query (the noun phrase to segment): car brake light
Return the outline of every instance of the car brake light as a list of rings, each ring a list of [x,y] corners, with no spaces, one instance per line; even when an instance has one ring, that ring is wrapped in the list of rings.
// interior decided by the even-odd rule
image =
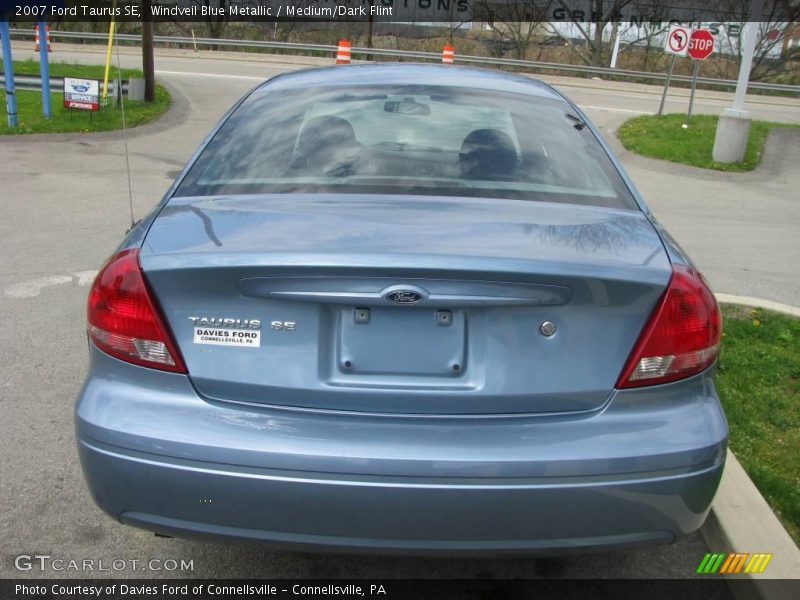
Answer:
[[[186,373],[185,366],[153,299],[141,271],[138,258],[139,249],[128,249],[122,251],[110,259],[99,272],[92,286],[88,299],[87,316],[89,336],[98,348],[119,359],[140,365],[163,370]]]
[[[667,289],[649,319],[632,351],[617,383],[617,388],[630,388],[664,383],[695,375],[712,365],[719,355],[722,326],[722,318],[716,299],[700,274],[691,267],[673,264],[673,274]]]

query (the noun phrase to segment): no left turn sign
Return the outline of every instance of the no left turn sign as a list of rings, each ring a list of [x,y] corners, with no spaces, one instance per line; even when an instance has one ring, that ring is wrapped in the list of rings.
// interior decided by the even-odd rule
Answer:
[[[678,25],[672,25],[669,31],[665,45],[665,52],[682,57],[687,55],[687,53],[692,32],[691,28]]]

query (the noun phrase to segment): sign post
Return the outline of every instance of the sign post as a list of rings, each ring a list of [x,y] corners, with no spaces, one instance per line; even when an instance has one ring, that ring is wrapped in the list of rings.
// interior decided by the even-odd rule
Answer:
[[[690,96],[688,112],[687,117],[687,124],[691,122],[691,120],[693,109],[693,105],[696,87],[696,83],[698,75],[700,61],[695,58],[694,63],[692,79]]]
[[[7,106],[7,120],[8,126],[12,128],[18,126],[17,102],[15,92],[15,87],[9,28],[7,17],[5,13],[0,12],[0,35],[2,43],[5,80],[5,87]]]
[[[115,27],[115,21],[113,16],[110,21],[106,54],[106,59],[102,92],[102,98],[105,105],[107,99],[109,75],[112,57],[112,53]]]
[[[669,86],[674,67],[675,61],[678,56],[686,56],[692,31],[690,28],[678,25],[672,25],[667,36],[664,49],[667,53],[672,54],[672,56],[658,113],[658,115],[662,115]]]
[[[46,119],[50,119],[52,116],[51,97],[48,53],[50,49],[49,38],[49,33],[47,30],[47,23],[44,21],[39,21],[38,26],[40,61],[40,70],[43,114]]]
[[[704,29],[697,29],[692,32],[688,49],[688,54],[694,61],[694,65],[689,105],[687,119],[688,124],[691,120],[692,112],[700,61],[707,59],[714,52],[714,39],[710,30]]]

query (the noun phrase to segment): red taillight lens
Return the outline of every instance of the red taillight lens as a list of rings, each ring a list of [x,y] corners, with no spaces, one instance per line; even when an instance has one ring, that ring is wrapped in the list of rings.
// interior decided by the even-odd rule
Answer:
[[[186,373],[185,366],[149,292],[140,268],[138,258],[138,249],[127,249],[111,258],[100,271],[93,284],[88,299],[87,315],[89,336],[98,348],[121,360],[158,369]]]
[[[632,351],[617,384],[618,389],[659,384],[685,378],[700,372],[713,364],[719,354],[722,325],[722,318],[716,299],[698,272],[688,266],[674,265],[672,278],[666,291],[656,307]]]

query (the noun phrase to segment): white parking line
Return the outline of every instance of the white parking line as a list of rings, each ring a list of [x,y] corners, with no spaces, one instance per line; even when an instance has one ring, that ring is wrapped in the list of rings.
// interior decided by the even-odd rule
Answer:
[[[656,114],[651,111],[644,111],[638,110],[607,107],[587,105],[577,104],[581,109],[598,110],[614,112],[618,112],[641,115],[642,114]]]
[[[210,78],[239,79],[257,81],[264,81],[269,78],[266,75],[262,77],[254,76],[235,75],[200,72],[172,71],[156,70],[155,73],[163,75],[171,75]]]
[[[94,280],[98,272],[97,270],[89,270],[85,271],[75,272],[74,271],[73,276],[77,278],[77,284],[82,287],[90,285]]]
[[[97,273],[94,269],[85,271],[74,272],[70,275],[57,275],[45,276],[20,282],[7,287],[4,291],[4,296],[12,298],[30,298],[38,296],[45,288],[53,286],[66,284],[75,280],[78,286],[84,287],[90,285],[93,281]]]
[[[4,296],[15,298],[29,298],[38,296],[45,287],[48,287],[68,283],[72,281],[72,277],[67,275],[56,275],[42,277],[21,282],[8,287],[4,292]]]

